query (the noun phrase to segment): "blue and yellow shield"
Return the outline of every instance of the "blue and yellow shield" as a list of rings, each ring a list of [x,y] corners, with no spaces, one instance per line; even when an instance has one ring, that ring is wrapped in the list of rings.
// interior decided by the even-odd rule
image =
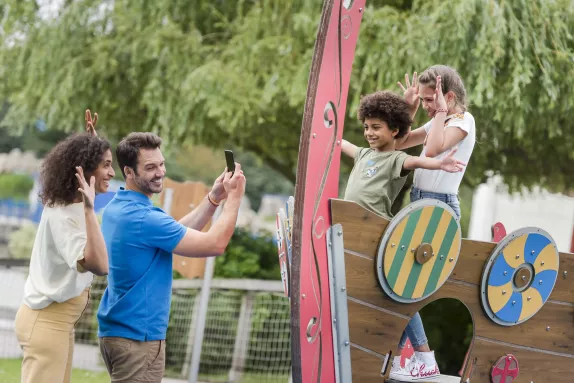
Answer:
[[[525,322],[540,310],[549,297],[554,287],[558,275],[559,255],[555,242],[547,232],[539,228],[527,227],[508,234],[498,245],[494,250],[485,266],[481,283],[481,297],[483,306],[489,317],[495,322],[501,325],[508,326],[516,325]]]

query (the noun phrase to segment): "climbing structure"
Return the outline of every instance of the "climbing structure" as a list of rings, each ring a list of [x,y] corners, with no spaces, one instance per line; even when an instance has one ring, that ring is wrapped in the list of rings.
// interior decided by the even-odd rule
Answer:
[[[550,235],[537,228],[524,228],[508,234],[499,244],[462,239],[457,250],[456,231],[446,208],[437,219],[440,201],[422,200],[407,206],[391,222],[351,202],[331,200],[332,222],[342,234],[343,249],[335,249],[333,262],[345,267],[345,292],[347,313],[353,382],[380,382],[386,354],[395,350],[403,330],[412,316],[426,305],[440,298],[454,298],[465,304],[472,315],[474,334],[460,382],[510,382],[516,372],[516,382],[571,382],[574,374],[574,284],[570,277],[574,271],[574,254],[558,252]],[[505,370],[505,360],[509,362],[505,376],[507,380],[497,380]],[[519,364],[520,368],[513,369],[513,363]],[[444,321],[450,320],[447,312]]]
[[[427,304],[441,298],[454,298],[465,304],[473,317],[474,335],[459,382],[574,382],[574,283],[570,280],[574,270],[574,254],[559,253],[550,235],[539,228],[524,228],[504,236],[498,244],[462,239],[459,224],[449,206],[434,200],[422,200],[406,206],[391,222],[353,203],[338,199],[340,149],[350,76],[365,0],[325,0],[314,53],[302,126],[295,197],[277,214],[279,257],[286,294],[291,302],[291,337],[293,382],[315,383],[382,382],[389,374],[391,357],[410,318]]]

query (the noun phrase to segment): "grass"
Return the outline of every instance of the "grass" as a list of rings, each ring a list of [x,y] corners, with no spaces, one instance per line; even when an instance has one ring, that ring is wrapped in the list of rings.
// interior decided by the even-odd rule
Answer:
[[[244,373],[241,378],[240,383],[288,383],[289,375],[266,375],[250,373]],[[228,374],[210,375],[205,375],[200,373],[198,377],[200,382],[221,383],[225,383],[229,382],[229,378]]]
[[[21,359],[0,359],[0,382],[5,383],[20,383],[21,379]],[[78,369],[73,369],[71,382],[92,383],[108,383],[110,379],[107,372],[95,372]]]
[[[21,359],[0,359],[0,382],[5,383],[20,383],[21,379]],[[73,369],[71,383],[81,382],[82,383],[107,383],[111,380],[106,372],[94,372],[86,370],[77,369]],[[286,383],[288,380],[288,375],[276,376],[269,376],[247,373],[241,378],[241,383]],[[210,375],[206,375],[200,374],[199,379],[206,382],[227,382],[228,374]]]

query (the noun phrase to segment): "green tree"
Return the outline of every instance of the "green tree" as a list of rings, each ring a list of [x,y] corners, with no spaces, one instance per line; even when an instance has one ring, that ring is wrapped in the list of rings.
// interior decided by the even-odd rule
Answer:
[[[133,0],[65,2],[56,17],[40,17],[35,2],[6,0],[2,15],[4,36],[0,52],[0,96],[11,104],[3,124],[18,130],[41,115],[50,127],[63,126],[70,130],[80,122],[78,112],[89,106],[100,113],[102,126],[111,135],[120,136],[131,130],[154,130],[171,143],[186,139],[216,147],[232,143],[252,153],[293,182],[295,178],[301,120],[321,4],[302,0],[221,1],[193,3],[176,0]],[[488,169],[501,174],[511,186],[539,184],[561,191],[572,187],[571,169],[574,165],[572,145],[574,107],[572,65],[574,58],[574,43],[571,27],[574,23],[574,8],[569,0],[499,1],[466,0],[388,1],[367,2],[355,59],[347,112],[345,137],[360,144],[361,139],[355,115],[360,95],[377,89],[394,88],[405,72],[420,71],[434,63],[452,64],[463,75],[477,124],[478,142],[464,181],[476,185]]]
[[[31,191],[34,185],[34,179],[30,176],[26,174],[14,174],[10,173],[6,174],[0,174],[0,199],[7,199],[22,200],[26,201],[28,199],[30,191]]]
[[[202,145],[192,145],[187,142],[180,146],[172,149],[166,155],[167,168],[169,177],[178,181],[190,180],[203,182],[207,185],[211,185],[216,177],[222,172],[226,165],[222,149],[212,149]],[[294,185],[284,177],[250,152],[243,152],[240,148],[230,147],[234,152],[235,160],[240,163],[247,178],[246,194],[254,211],[258,211],[263,194],[272,194],[293,195]]]
[[[216,257],[215,262],[214,277],[219,278],[238,278],[267,279],[280,280],[280,275],[279,263],[277,256],[277,245],[273,242],[273,238],[269,236],[260,236],[256,237],[244,229],[237,228],[234,233],[223,255]]]

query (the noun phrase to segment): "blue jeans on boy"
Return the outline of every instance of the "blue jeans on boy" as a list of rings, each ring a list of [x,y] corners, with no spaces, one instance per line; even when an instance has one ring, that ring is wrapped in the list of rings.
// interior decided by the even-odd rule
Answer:
[[[418,347],[428,343],[421,318],[418,312],[411,319],[402,335],[401,339],[399,343],[399,348],[404,348],[408,337],[410,340],[413,347]],[[458,219],[460,220],[460,206],[458,196],[455,194],[448,194],[423,191],[413,186],[411,191],[410,197],[411,203],[423,199],[437,199],[449,205],[454,211]]]

